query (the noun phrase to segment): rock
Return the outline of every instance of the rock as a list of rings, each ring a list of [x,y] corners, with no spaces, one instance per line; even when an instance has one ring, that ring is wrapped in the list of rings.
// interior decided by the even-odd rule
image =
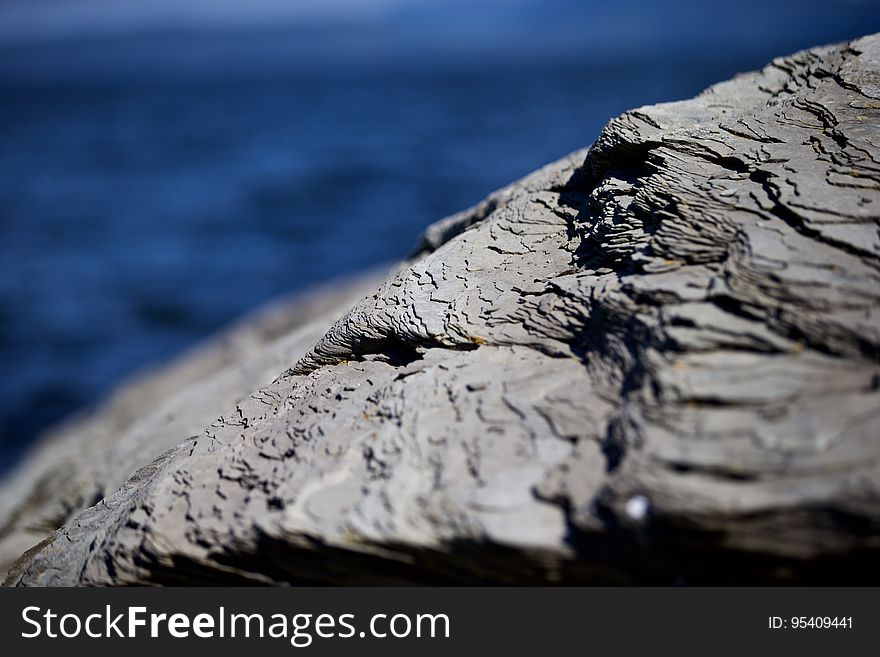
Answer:
[[[199,433],[205,426],[277,376],[278,372],[304,353],[323,332],[327,325],[381,279],[378,273],[370,273],[357,280],[344,280],[304,295],[281,300],[257,312],[171,364],[153,372],[143,374],[122,387],[98,412],[72,419],[46,437],[20,468],[0,488],[0,571],[4,571],[25,550],[124,483],[138,468],[188,437]]]
[[[317,318],[262,346],[189,361],[132,389],[40,451],[3,492],[4,542],[20,549],[25,529],[59,527],[10,568],[8,585],[392,583],[754,583],[791,580],[877,583],[880,524],[880,35],[777,59],[763,70],[714,86],[693,100],[639,108],[609,122],[596,143],[492,195],[487,202],[429,227],[413,257],[364,297],[334,300],[337,322]],[[223,375],[237,379],[221,394],[214,391]]]

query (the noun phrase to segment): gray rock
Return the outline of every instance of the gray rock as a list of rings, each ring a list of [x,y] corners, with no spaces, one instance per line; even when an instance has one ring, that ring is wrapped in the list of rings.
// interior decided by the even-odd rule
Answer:
[[[139,376],[123,386],[97,413],[72,419],[46,437],[23,464],[0,487],[0,571],[4,571],[23,552],[124,483],[135,471],[189,436],[197,434],[220,415],[275,378],[280,371],[306,351],[336,317],[380,280],[379,273],[366,275],[360,280],[342,281],[303,296],[281,300],[257,312],[171,364]]]
[[[11,567],[8,584],[355,583],[735,582],[880,581],[880,232],[880,35],[842,45],[805,51],[711,88],[693,100],[641,108],[610,121],[594,146],[550,165],[426,231],[413,257],[364,297],[327,304],[335,323],[320,318],[258,348],[225,355],[223,365],[148,381],[42,450],[4,492],[2,541],[14,543],[61,525]],[[220,395],[216,371],[238,379]],[[277,379],[259,383],[274,366]],[[260,375],[231,374],[253,367]]]

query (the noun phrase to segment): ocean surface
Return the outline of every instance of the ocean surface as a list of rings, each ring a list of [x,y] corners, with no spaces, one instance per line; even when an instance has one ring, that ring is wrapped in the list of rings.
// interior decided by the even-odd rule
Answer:
[[[704,38],[645,47],[578,47],[576,40],[561,48],[459,49],[446,58],[443,47],[411,57],[399,42],[381,57],[360,57],[376,43],[333,33],[339,44],[321,48],[323,36],[275,30],[237,34],[100,37],[0,47],[0,404],[0,471],[10,465],[42,430],[60,418],[96,403],[128,374],[171,357],[253,307],[289,292],[405,256],[426,224],[476,202],[496,188],[593,141],[607,119],[633,106],[692,96],[710,83],[759,66],[775,54],[868,31],[855,14],[787,28],[775,38],[730,40],[714,46]]]

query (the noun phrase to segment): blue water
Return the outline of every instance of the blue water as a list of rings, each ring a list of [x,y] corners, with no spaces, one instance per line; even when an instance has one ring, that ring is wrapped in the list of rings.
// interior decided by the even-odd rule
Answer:
[[[475,202],[494,189],[593,140],[607,119],[631,106],[691,96],[708,84],[792,49],[853,36],[879,23],[876,3],[858,4],[818,22],[816,15],[756,41],[748,30],[715,46],[699,26],[663,37],[664,14],[641,1],[642,31],[614,48],[606,38],[572,39],[574,25],[558,23],[566,39],[554,40],[552,32],[517,45],[527,31],[511,29],[482,49],[472,47],[468,30],[419,50],[406,20],[380,38],[356,31],[325,35],[281,30],[215,35],[167,34],[14,45],[0,51],[0,470],[12,462],[42,429],[65,415],[96,402],[127,374],[175,354],[245,311],[276,296],[405,255],[426,224]]]

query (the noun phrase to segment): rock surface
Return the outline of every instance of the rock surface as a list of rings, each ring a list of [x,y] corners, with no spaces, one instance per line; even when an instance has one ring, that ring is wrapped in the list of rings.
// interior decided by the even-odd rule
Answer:
[[[109,407],[69,429],[38,453],[2,491],[0,545],[7,556],[46,536],[10,569],[8,585],[228,583],[754,583],[770,581],[879,582],[880,531],[880,35],[803,52],[711,88],[693,100],[640,108],[611,121],[594,146],[557,162],[426,230],[416,254],[365,296],[353,289],[299,315],[318,315],[304,327],[299,320],[253,347],[192,359],[129,389]]]

